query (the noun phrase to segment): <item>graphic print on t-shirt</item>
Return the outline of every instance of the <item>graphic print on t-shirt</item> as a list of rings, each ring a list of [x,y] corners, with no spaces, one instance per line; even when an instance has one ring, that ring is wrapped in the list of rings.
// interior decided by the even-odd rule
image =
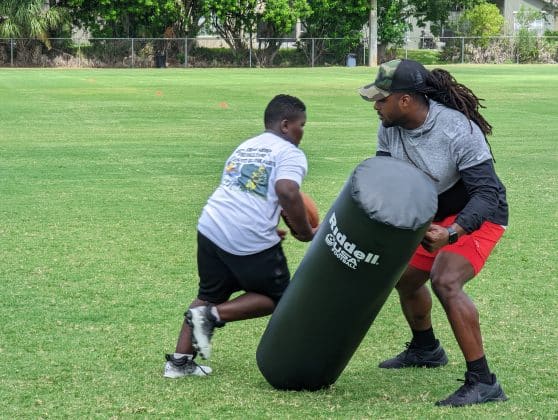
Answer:
[[[223,179],[223,186],[230,188],[253,193],[267,199],[269,180],[272,169],[276,164],[269,158],[270,148],[245,148],[236,150],[227,163],[225,167],[225,171]]]

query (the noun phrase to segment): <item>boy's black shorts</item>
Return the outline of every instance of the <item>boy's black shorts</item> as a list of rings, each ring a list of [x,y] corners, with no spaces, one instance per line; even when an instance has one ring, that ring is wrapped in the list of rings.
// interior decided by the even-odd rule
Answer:
[[[223,250],[205,236],[198,232],[197,240],[198,244],[197,256],[198,272],[200,280],[199,284],[198,299],[217,304],[227,301],[234,292],[243,291],[258,293],[269,297],[277,303],[280,299],[289,283],[290,275],[286,259],[280,243],[266,250],[252,255],[242,256],[231,254]]]

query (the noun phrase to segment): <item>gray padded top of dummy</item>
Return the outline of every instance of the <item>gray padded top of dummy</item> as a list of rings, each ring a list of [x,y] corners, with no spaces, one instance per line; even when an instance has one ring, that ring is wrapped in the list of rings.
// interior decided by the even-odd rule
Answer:
[[[419,229],[432,219],[437,209],[437,193],[432,180],[424,173],[412,165],[400,160],[389,157],[378,156],[363,161],[354,171],[351,178],[351,195],[357,204],[372,220],[399,228],[415,230]]]

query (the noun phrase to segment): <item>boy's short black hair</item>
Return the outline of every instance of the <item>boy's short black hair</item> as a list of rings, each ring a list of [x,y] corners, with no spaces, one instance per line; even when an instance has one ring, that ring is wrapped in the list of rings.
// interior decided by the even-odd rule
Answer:
[[[264,117],[264,124],[266,128],[283,119],[292,120],[297,118],[306,111],[306,106],[299,98],[285,94],[279,94],[270,101],[265,110]]]

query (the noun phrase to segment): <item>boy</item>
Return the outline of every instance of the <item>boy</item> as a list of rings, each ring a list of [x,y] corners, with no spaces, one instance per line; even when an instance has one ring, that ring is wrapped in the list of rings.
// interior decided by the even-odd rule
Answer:
[[[190,375],[203,376],[211,374],[211,368],[199,365],[193,361],[198,352],[203,359],[210,359],[212,331],[228,322],[270,315],[289,283],[290,275],[281,244],[287,232],[277,229],[281,208],[288,214],[292,233],[299,241],[311,241],[317,228],[310,227],[299,189],[307,170],[306,156],[298,147],[303,136],[306,114],[305,104],[296,97],[282,94],[273,98],[267,106],[264,115],[265,132],[242,143],[226,161],[220,185],[211,196],[203,209],[198,225],[198,271],[200,280],[198,295],[186,312],[174,354],[166,354],[164,377],[177,378]],[[237,291],[245,292],[229,301],[230,296]]]

